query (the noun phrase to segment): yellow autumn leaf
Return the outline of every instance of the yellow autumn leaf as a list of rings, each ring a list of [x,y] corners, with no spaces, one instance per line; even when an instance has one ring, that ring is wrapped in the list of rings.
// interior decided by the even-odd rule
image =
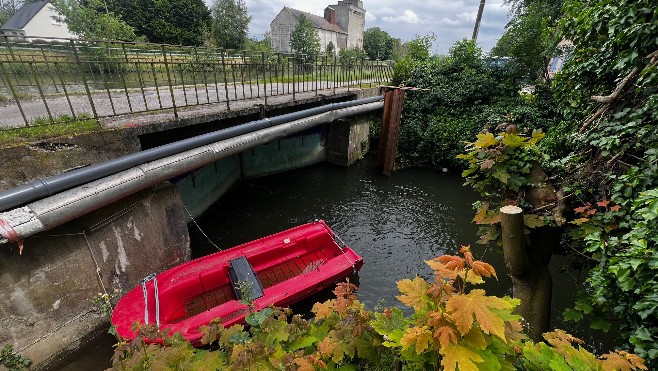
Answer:
[[[478,329],[472,328],[468,333],[463,336],[461,344],[464,345],[469,346],[469,348],[475,349],[482,350],[486,349],[487,345],[487,341],[482,331]]]
[[[509,134],[505,133],[503,137],[502,142],[503,145],[507,147],[514,148],[520,147],[524,145],[525,143],[525,138],[515,134]]]
[[[498,144],[498,142],[495,138],[493,134],[489,132],[482,134],[477,134],[477,140],[472,144],[477,148],[486,148]]]
[[[489,264],[482,261],[475,261],[471,264],[471,268],[473,272],[480,276],[486,277],[490,277],[493,276],[497,278],[497,276],[494,268]]]
[[[439,343],[442,349],[450,344],[456,344],[458,340],[458,334],[452,326],[441,326],[436,328],[434,333],[434,337]]]
[[[421,354],[428,348],[432,340],[432,333],[427,326],[418,327],[408,328],[407,329],[399,342],[405,349],[415,344],[416,353]]]
[[[602,367],[606,371],[618,370],[622,371],[643,370],[649,370],[644,364],[644,360],[640,357],[634,354],[623,351],[616,350],[615,352],[602,355],[603,360],[601,362]]]
[[[462,346],[451,344],[441,349],[440,353],[442,356],[441,364],[445,371],[454,371],[458,369],[460,371],[478,371],[479,369],[476,363],[480,363],[484,361],[482,357],[472,350]]]
[[[533,129],[532,137],[528,141],[529,144],[534,145],[539,141],[545,137],[545,135],[542,131],[541,129],[535,129],[534,131]]]
[[[470,292],[466,295],[454,295],[446,302],[446,310],[454,321],[457,328],[462,335],[468,333],[473,326],[474,320],[476,320],[483,332],[487,334],[493,334],[505,340],[505,322],[491,309],[508,310],[513,309],[513,305],[504,299],[492,296],[486,296],[485,290],[477,289]]]
[[[323,303],[315,303],[312,308],[312,312],[315,314],[315,318],[319,320],[320,319],[330,316],[333,312],[334,302],[335,304],[335,299],[331,299]]]
[[[416,276],[413,281],[406,279],[399,281],[397,284],[399,290],[402,295],[397,296],[398,300],[407,305],[412,307],[417,310],[424,308],[425,304],[425,296],[430,285],[423,279],[417,276]]]
[[[344,352],[341,344],[336,342],[329,337],[325,337],[318,345],[318,350],[320,354],[327,357],[331,357],[332,361],[337,363],[341,361],[344,357]]]

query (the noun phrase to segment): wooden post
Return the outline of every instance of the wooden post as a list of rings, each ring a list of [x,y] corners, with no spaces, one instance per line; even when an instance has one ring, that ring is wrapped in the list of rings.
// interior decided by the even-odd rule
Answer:
[[[542,334],[549,330],[550,322],[552,287],[552,281],[548,267],[548,263],[541,249],[527,249],[525,241],[524,232],[523,213],[521,208],[512,205],[500,208],[503,249],[505,262],[512,275],[513,291],[513,296],[521,300],[521,304],[516,308],[515,313],[521,315],[529,325],[529,336],[533,341],[538,342],[542,340]]]
[[[505,206],[500,209],[501,217],[502,240],[503,244],[504,257],[507,268],[509,269],[513,276],[520,277],[524,276],[527,272],[530,264],[528,260],[525,247],[524,235],[523,210],[516,206]]]
[[[390,116],[390,110],[392,99],[393,91],[388,91],[383,95],[385,95],[383,111],[383,116],[380,131],[378,147],[378,162],[380,166],[384,166],[386,145],[388,136],[388,132]]]
[[[401,116],[404,100],[404,90],[400,88],[395,88],[394,90],[386,92],[385,97],[384,110],[381,131],[380,131],[379,154],[379,162],[383,167],[383,174],[389,176],[393,169],[395,164],[395,159],[397,152],[397,147],[400,131]]]

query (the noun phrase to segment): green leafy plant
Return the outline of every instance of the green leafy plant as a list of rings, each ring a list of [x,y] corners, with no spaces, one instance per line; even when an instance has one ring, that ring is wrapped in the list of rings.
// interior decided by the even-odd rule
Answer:
[[[409,370],[480,370],[521,368],[531,370],[549,369],[616,370],[646,370],[641,357],[619,350],[598,358],[579,345],[581,341],[559,330],[544,335],[548,343],[533,343],[524,335],[520,316],[512,313],[520,301],[508,297],[500,298],[486,295],[485,291],[473,286],[483,283],[485,278],[496,277],[496,272],[490,265],[474,258],[468,246],[461,248],[462,257],[446,255],[426,262],[435,272],[435,279],[429,282],[419,277],[398,282],[399,301],[413,309],[413,315],[407,318],[399,308],[385,308],[372,313],[356,297],[356,286],[348,282],[338,284],[334,292],[337,298],[313,305],[314,321],[308,321],[297,315],[290,317],[289,309],[267,308],[248,317],[249,328],[239,324],[225,329],[219,319],[199,328],[204,337],[200,341],[213,349],[195,349],[179,335],[166,336],[167,331],[152,325],[139,325],[134,328],[140,335],[132,343],[120,342],[115,351],[113,368],[134,370],[151,369],[289,370],[307,371],[320,369],[365,370],[389,370],[395,362]],[[154,343],[146,343],[143,339],[152,339]]]
[[[515,205],[524,208],[524,224],[529,229],[564,222],[555,218],[560,218],[548,210],[535,210],[525,198],[525,189],[542,185],[533,184],[531,172],[538,164],[542,156],[535,145],[545,136],[540,130],[535,130],[530,138],[513,132],[502,132],[497,136],[489,132],[478,134],[476,141],[467,144],[467,153],[456,156],[468,162],[468,168],[461,174],[466,180],[465,184],[472,186],[481,195],[482,200],[475,204],[477,211],[473,220],[476,224],[481,225],[479,242],[483,244],[499,240],[500,234],[500,217],[499,208],[506,205]]]
[[[12,371],[19,370],[28,369],[32,363],[32,361],[16,353],[13,349],[13,345],[7,343],[0,351],[0,365],[1,365]]]

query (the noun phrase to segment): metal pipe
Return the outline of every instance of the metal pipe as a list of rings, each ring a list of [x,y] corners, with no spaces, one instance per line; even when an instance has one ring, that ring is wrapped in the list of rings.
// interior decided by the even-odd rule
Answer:
[[[130,168],[147,162],[155,160],[201,146],[254,131],[330,111],[374,102],[383,100],[383,96],[369,98],[339,103],[335,103],[251,122],[172,143],[114,159],[43,179],[39,179],[12,189],[0,192],[0,211],[21,205],[31,201],[46,197],[60,192]]]
[[[377,110],[383,108],[383,102],[379,101],[325,112],[313,116],[301,118],[285,123],[221,140],[138,165],[128,169],[31,203],[23,207],[0,213],[0,244],[18,241],[37,233],[50,229],[117,201],[137,192],[243,151],[256,146],[274,141],[325,123],[358,114]]]

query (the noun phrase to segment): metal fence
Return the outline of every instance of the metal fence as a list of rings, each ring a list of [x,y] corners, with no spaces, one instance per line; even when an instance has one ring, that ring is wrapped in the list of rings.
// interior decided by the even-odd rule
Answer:
[[[140,43],[57,39],[37,39],[4,37],[0,42],[0,128],[30,126],[36,122],[62,122],[75,120],[80,116],[99,118],[170,109],[177,118],[181,109],[185,107],[218,103],[230,110],[234,102],[260,98],[268,105],[268,98],[290,94],[294,101],[300,93],[324,93],[364,85],[371,86],[390,80],[392,76],[392,64],[388,61],[371,61],[364,58],[352,58],[330,55],[321,55],[312,59],[303,55]]]

